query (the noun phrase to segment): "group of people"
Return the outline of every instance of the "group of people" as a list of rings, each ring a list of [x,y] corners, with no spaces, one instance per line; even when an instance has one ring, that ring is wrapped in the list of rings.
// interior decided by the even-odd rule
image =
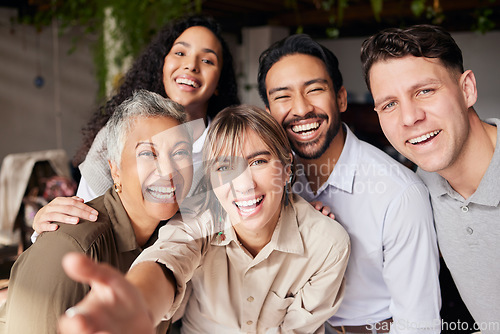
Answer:
[[[211,18],[196,16],[177,20],[164,29],[132,66],[117,94],[97,112],[88,129],[80,167],[82,177],[76,198],[57,198],[37,213],[34,223],[36,241],[13,265],[7,301],[0,311],[0,332],[11,333],[165,333],[175,320],[182,333],[441,333],[439,259],[441,253],[468,308],[476,322],[493,324],[481,333],[500,333],[500,267],[494,242],[500,233],[494,224],[500,222],[500,153],[496,153],[498,120],[481,121],[473,107],[478,95],[473,71],[464,71],[461,51],[449,33],[436,26],[420,25],[404,29],[385,29],[364,41],[360,53],[366,84],[372,95],[382,129],[393,147],[420,167],[416,174],[371,145],[358,139],[339,116],[348,109],[346,92],[335,54],[305,34],[292,35],[270,46],[259,58],[258,88],[266,109],[239,104],[231,55],[218,26]]]

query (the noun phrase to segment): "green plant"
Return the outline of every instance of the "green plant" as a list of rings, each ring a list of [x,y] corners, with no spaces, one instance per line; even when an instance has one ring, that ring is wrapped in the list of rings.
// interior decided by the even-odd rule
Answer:
[[[98,37],[94,47],[94,58],[99,89],[99,97],[104,97],[106,93],[106,82],[110,65],[110,62],[119,67],[123,65],[124,60],[136,56],[144,47],[162,26],[172,19],[187,14],[201,11],[201,0],[146,0],[142,1],[120,0],[38,0],[35,15],[27,15],[20,18],[22,22],[35,25],[39,29],[51,25],[54,19],[59,24],[61,33],[71,27],[83,27],[85,34],[94,34]],[[105,41],[105,35],[114,40],[119,41],[119,47],[115,51],[112,60],[107,55],[109,46]],[[70,51],[74,51],[78,40],[75,40]]]

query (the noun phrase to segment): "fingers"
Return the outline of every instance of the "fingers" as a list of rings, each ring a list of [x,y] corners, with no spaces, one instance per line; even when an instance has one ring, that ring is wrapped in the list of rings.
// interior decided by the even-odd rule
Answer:
[[[96,210],[83,203],[83,199],[74,196],[72,197],[57,197],[48,204],[38,211],[34,218],[32,227],[37,233],[41,233],[45,231],[53,231],[58,227],[50,224],[53,222],[72,224],[77,224],[81,218],[90,221],[96,221],[98,213]]]
[[[72,279],[78,282],[91,285],[98,283],[105,284],[117,276],[123,277],[123,275],[108,265],[96,263],[86,256],[79,253],[69,253],[63,257],[62,264],[63,268],[68,276]]]
[[[331,210],[329,206],[325,206],[321,201],[313,201],[309,203],[314,206],[313,207],[324,215],[330,218],[335,219],[335,215],[331,212]]]

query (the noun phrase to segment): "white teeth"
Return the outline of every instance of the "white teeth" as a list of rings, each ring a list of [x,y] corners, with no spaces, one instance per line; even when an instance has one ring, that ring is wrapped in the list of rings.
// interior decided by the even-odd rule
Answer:
[[[316,130],[319,126],[320,125],[319,122],[315,122],[306,124],[299,125],[295,125],[291,128],[293,132],[297,133],[299,132],[303,132],[311,130]]]
[[[245,209],[245,207],[253,207],[263,199],[263,196],[259,196],[261,197],[252,200],[244,201],[235,201],[235,204],[241,209]]]
[[[176,81],[176,83],[181,84],[189,85],[195,88],[197,88],[200,86],[194,81],[190,80],[186,78],[177,78]]]
[[[147,188],[150,194],[154,197],[160,199],[164,199],[173,197],[175,193],[176,188],[174,187],[154,186],[152,186]]]
[[[438,134],[441,130],[437,130],[423,135],[416,138],[411,139],[407,140],[412,144],[417,144],[430,138]]]

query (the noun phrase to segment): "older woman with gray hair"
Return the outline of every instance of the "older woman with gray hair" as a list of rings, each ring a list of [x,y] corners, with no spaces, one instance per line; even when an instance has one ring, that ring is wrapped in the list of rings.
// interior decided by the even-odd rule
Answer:
[[[184,126],[185,114],[181,105],[152,92],[141,90],[118,106],[117,110],[109,120],[107,137],[108,157],[114,184],[104,195],[88,203],[93,208],[99,212],[97,222],[82,221],[79,225],[61,224],[55,232],[42,233],[34,244],[20,256],[12,268],[7,301],[3,306],[1,312],[3,333],[57,333],[57,318],[86,295],[90,289],[89,285],[75,282],[66,276],[61,265],[62,257],[69,252],[77,252],[86,255],[96,262],[104,262],[124,273],[144,248],[154,243],[159,228],[179,210],[179,204],[190,189],[192,177],[192,138]],[[156,329],[158,333],[167,331],[168,323],[164,322]]]

